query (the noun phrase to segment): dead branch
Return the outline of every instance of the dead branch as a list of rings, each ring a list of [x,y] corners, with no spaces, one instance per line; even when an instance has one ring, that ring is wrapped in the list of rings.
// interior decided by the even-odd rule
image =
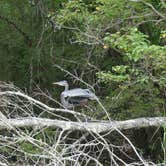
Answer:
[[[71,121],[55,120],[43,118],[39,118],[31,117],[31,118],[11,119],[6,120],[6,124],[7,122],[8,126],[17,127],[36,127],[40,128],[47,127],[51,127],[60,128],[64,130],[82,130],[89,131],[97,133],[105,132],[107,131],[116,129],[121,130],[136,128],[152,127],[153,126],[157,127],[166,125],[166,117],[161,117],[145,118],[141,118],[128,120],[122,121],[110,121],[112,122],[107,121],[87,122],[75,122]],[[3,129],[7,127],[5,123],[4,122],[0,122],[0,129]]]
[[[26,99],[32,103],[33,104],[39,107],[43,110],[54,112],[61,112],[73,114],[82,116],[86,117],[87,116],[81,113],[66,109],[53,108],[48,106],[40,101],[37,100],[19,91],[15,92],[17,91],[3,91],[5,92],[0,92],[0,96],[17,96],[22,97]]]
[[[79,121],[77,122],[61,120],[54,119],[54,120],[50,119],[33,117],[29,117],[29,118],[13,118],[4,119],[3,121],[0,121],[0,129],[7,128],[8,126],[15,127],[40,127],[38,128],[47,127],[51,127],[60,128],[64,130],[84,130],[93,132],[98,133],[116,129],[121,130],[136,128],[150,127],[153,126],[157,127],[161,126],[166,125],[166,117],[157,117],[149,118],[151,117],[143,118],[133,119],[122,121],[114,121],[110,120],[106,121],[95,121],[83,122]],[[45,111],[58,111],[66,113],[69,113],[77,115],[81,115],[81,113],[70,110],[64,109],[58,109],[50,107],[40,101],[37,100],[19,91],[2,91],[4,92],[0,92],[0,96],[17,96],[24,98],[41,109]],[[5,120],[6,123],[4,123],[4,120]]]
[[[5,131],[0,137],[0,145],[14,151],[15,154],[20,153],[26,158],[28,157],[30,159],[35,157],[37,163],[43,161],[48,160],[50,164],[54,163],[54,165],[66,165],[66,162],[74,163],[70,165],[80,165],[79,162],[85,161],[86,165],[92,161],[97,165],[102,165],[98,160],[105,151],[109,152],[109,157],[111,161],[112,165],[118,165],[118,163],[122,163],[124,165],[128,164],[116,155],[112,149],[115,149],[123,147],[123,143],[117,147],[111,143],[107,142],[105,135],[107,135],[114,131],[123,138],[130,147],[135,155],[138,159],[138,163],[143,165],[147,165],[146,163],[132,143],[120,130],[153,126],[161,126],[166,124],[166,118],[162,117],[146,118],[142,118],[123,121],[115,121],[111,120],[105,121],[100,120],[96,121],[87,121],[87,116],[81,113],[77,112],[73,110],[61,109],[54,108],[53,106],[51,107],[41,101],[35,99],[29,96],[19,89],[12,84],[7,84],[2,82],[0,85],[0,106],[2,114],[0,117],[0,130],[7,129],[6,131],[13,134],[5,136]],[[84,134],[78,139],[73,138],[71,144],[66,144],[69,135],[73,130],[86,131],[81,133]],[[34,153],[29,153],[24,150],[24,146],[21,145],[22,141],[26,143],[30,144],[34,147],[41,150]],[[45,139],[45,135],[44,131],[49,127],[54,128],[55,138],[50,136],[49,138],[51,142],[49,144]],[[99,143],[102,147],[99,154],[97,152],[94,156],[89,152],[87,152],[87,148],[98,148]],[[78,121],[72,121],[70,117],[64,118],[67,112],[68,115],[69,113],[77,117],[76,120]],[[61,106],[61,104],[51,97],[46,95],[45,97],[50,101],[54,101]],[[40,115],[46,112],[51,115],[51,119]],[[35,136],[42,133],[44,139],[36,139]],[[37,107],[41,112],[39,115],[35,113],[33,109]],[[86,138],[87,134],[91,136],[92,140],[90,141]],[[3,161],[5,162],[4,157],[2,156]],[[35,130],[27,130],[32,128]],[[22,157],[18,160],[22,161]],[[82,117],[86,117],[82,120]],[[105,108],[102,106],[103,110]],[[59,116],[59,111],[61,113]]]

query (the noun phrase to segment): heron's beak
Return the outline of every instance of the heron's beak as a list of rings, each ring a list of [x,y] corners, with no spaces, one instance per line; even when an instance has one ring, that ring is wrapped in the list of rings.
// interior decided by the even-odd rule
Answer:
[[[59,85],[58,82],[54,82],[51,84],[55,85]]]

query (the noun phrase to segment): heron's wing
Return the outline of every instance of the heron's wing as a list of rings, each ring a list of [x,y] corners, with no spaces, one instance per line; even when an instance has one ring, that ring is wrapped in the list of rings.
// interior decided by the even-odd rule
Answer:
[[[66,91],[62,92],[65,98],[66,97],[77,97],[92,98],[94,96],[95,96],[89,89],[85,89],[77,88],[78,89],[73,89]]]

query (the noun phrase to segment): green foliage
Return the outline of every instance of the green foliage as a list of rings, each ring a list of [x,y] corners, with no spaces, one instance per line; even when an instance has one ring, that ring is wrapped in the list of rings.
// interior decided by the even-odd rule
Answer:
[[[118,100],[118,107],[123,110],[124,105],[121,103],[127,103],[128,107],[128,111],[125,110],[126,116],[143,116],[146,114],[146,116],[153,115],[153,114],[157,115],[164,112],[162,110],[162,106],[164,103],[164,90],[166,83],[166,47],[157,45],[151,45],[150,41],[148,41],[147,36],[140,32],[135,28],[128,31],[124,31],[113,34],[107,33],[105,39],[104,37],[105,44],[109,47],[120,50],[120,51],[123,56],[123,65],[113,66],[111,71],[102,71],[97,74],[99,79],[107,84],[111,82],[118,82],[114,86],[114,88],[119,89],[125,91],[125,96],[123,92],[123,94]],[[144,95],[137,96],[138,93],[142,94]],[[129,114],[129,112],[133,112],[133,115]],[[123,113],[123,117],[126,117]]]
[[[124,34],[124,35],[119,32],[118,32],[114,34],[109,34],[107,33],[105,38],[104,39],[105,42],[111,47],[119,49],[121,52],[126,54],[128,59],[132,61],[136,62],[142,59],[143,57],[142,51],[146,48],[148,47],[148,41],[146,40],[147,36],[137,30],[137,28],[133,28],[128,32]]]
[[[129,119],[137,117],[158,116],[164,116],[165,104],[166,66],[166,41],[165,20],[150,7],[152,5],[160,14],[165,16],[165,2],[158,0],[148,0],[135,2],[126,0],[61,0],[51,1],[45,0],[39,1],[33,0],[29,1],[11,0],[0,0],[0,7],[1,11],[0,16],[0,80],[11,81],[15,84],[32,92],[37,85],[43,90],[47,89],[55,97],[59,100],[59,94],[61,89],[53,88],[51,82],[66,79],[70,82],[71,86],[84,86],[78,82],[73,82],[73,78],[65,75],[65,73],[53,67],[55,63],[87,82],[93,85],[96,90],[96,94],[101,98],[103,104],[108,111],[111,117],[115,119]],[[93,118],[104,119],[100,106],[96,103],[92,103],[92,107],[97,110],[88,114],[92,114]],[[39,149],[34,148],[32,144],[25,142],[22,147],[27,153],[40,153]],[[52,129],[46,133],[48,137],[53,137],[54,133]],[[35,137],[40,140],[42,137],[40,134]],[[84,113],[88,115],[85,108]]]
[[[59,80],[64,78],[63,73],[51,66],[56,63],[68,70],[72,72],[76,72],[81,75],[85,81],[87,80],[92,84],[98,78],[105,83],[101,85],[107,88],[103,89],[103,102],[107,103],[105,96],[115,97],[122,89],[127,97],[122,98],[122,103],[128,102],[129,98],[138,98],[133,94],[138,92],[140,87],[144,87],[141,91],[143,92],[150,88],[157,94],[153,94],[156,102],[163,100],[163,89],[165,86],[165,64],[165,46],[162,46],[165,41],[165,37],[164,24],[162,20],[157,25],[149,20],[156,20],[157,15],[147,15],[153,10],[148,6],[141,2],[137,2],[118,0],[98,0],[94,1],[82,0],[61,1],[51,2],[43,1],[44,10],[40,10],[41,8],[40,4],[36,5],[36,1],[26,1],[26,3],[18,1],[0,1],[1,9],[1,15],[13,23],[32,40],[31,46],[26,40],[25,36],[21,33],[10,23],[4,20],[1,20],[0,32],[2,37],[0,40],[1,44],[0,59],[0,74],[1,80],[8,80],[13,81],[21,87],[33,88],[30,82],[39,83],[42,88],[53,89],[49,86],[55,79]],[[163,14],[164,4],[157,1],[144,1],[152,5]],[[56,26],[53,34],[50,24],[51,19]],[[123,105],[122,107],[119,99],[119,105],[118,110],[124,110]],[[147,102],[140,101],[142,106]],[[115,50],[113,54],[108,51]],[[55,94],[59,93],[54,88]],[[117,51],[119,55],[114,55]],[[145,114],[144,110],[141,115]],[[162,108],[159,105],[159,110]]]
[[[109,72],[103,72],[97,73],[98,77],[99,78],[103,81],[108,82],[110,81],[121,82],[129,80],[129,75],[125,74],[126,75],[116,75],[108,71]]]
[[[41,153],[41,149],[39,148],[38,148],[32,144],[28,142],[25,142],[21,144],[21,146],[23,150],[24,151],[31,154],[36,154]]]
[[[134,101],[130,110],[138,108],[144,109],[146,107],[146,101],[140,101],[140,106],[137,105],[139,98],[134,94],[140,91],[146,94],[149,99],[147,89],[154,92],[153,97],[158,104],[154,104],[157,110],[162,110],[159,103],[162,103],[163,97],[163,89],[166,83],[165,78],[165,56],[165,46],[158,45],[165,42],[165,36],[164,25],[162,21],[156,26],[153,22],[148,21],[157,17],[146,15],[151,12],[150,7],[141,2],[106,0],[99,0],[93,1],[81,0],[61,1],[51,2],[43,1],[43,5],[47,6],[43,14],[39,7],[35,5],[35,0],[33,3],[27,2],[25,3],[17,1],[3,1],[0,3],[1,7],[1,14],[7,18],[28,35],[32,42],[31,46],[27,44],[23,35],[9,23],[3,20],[0,29],[1,36],[0,67],[0,75],[2,80],[11,80],[21,87],[28,87],[32,89],[31,81],[38,84],[42,87],[46,87],[52,89],[50,83],[56,80],[64,79],[62,72],[53,68],[51,64],[56,63],[61,65],[72,73],[74,69],[78,74],[87,73],[82,75],[84,80],[93,83],[96,79],[96,75],[99,80],[105,83],[101,85],[108,87],[102,93],[103,102],[107,105],[107,101],[105,96],[112,97],[116,96],[120,91],[124,91],[123,97],[118,100],[118,109],[122,114],[122,110],[125,110],[124,103],[129,101],[131,97]],[[146,1],[154,6],[159,12],[163,13],[163,5],[156,1]],[[54,35],[51,32],[51,28],[48,20],[51,19],[59,29],[55,29]],[[120,55],[109,54],[110,49],[114,49]],[[152,106],[148,106],[149,113],[153,110]],[[146,115],[147,111],[140,111],[142,115]],[[133,116],[138,116],[138,113],[133,113]],[[108,107],[111,107],[110,102],[108,102]],[[138,22],[142,26],[137,27]],[[54,50],[50,55],[50,50]],[[54,89],[56,94],[59,92]],[[120,115],[123,119],[124,115]]]

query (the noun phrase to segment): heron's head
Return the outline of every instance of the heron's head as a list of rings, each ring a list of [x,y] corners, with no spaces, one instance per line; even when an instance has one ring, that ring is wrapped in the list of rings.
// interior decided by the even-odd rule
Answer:
[[[68,85],[68,82],[65,80],[61,81],[52,83],[55,85],[65,86]]]

